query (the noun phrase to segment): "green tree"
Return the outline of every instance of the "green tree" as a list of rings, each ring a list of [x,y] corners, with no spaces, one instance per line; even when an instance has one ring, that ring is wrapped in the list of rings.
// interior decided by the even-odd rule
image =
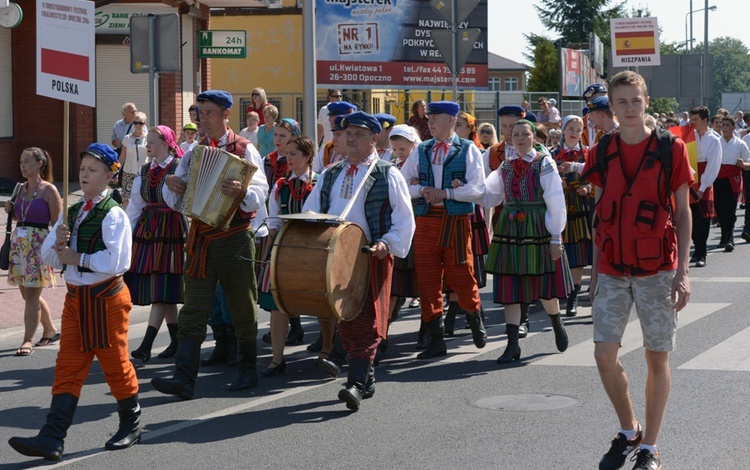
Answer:
[[[527,85],[528,91],[558,91],[559,85],[559,77],[558,68],[559,58],[558,51],[554,43],[549,38],[531,33],[533,34],[524,35],[530,45],[528,54],[524,54],[527,60],[534,64],[530,68],[530,76]]]
[[[660,97],[658,98],[651,98],[649,104],[647,111],[650,114],[655,112],[658,113],[669,113],[670,111],[679,112],[679,101],[674,97]]]
[[[713,89],[713,97],[708,99],[709,110],[715,111],[721,107],[722,93],[744,92],[750,89],[750,50],[741,40],[729,37],[719,37],[710,42],[708,51],[714,58]],[[694,53],[702,55],[704,47],[702,43],[695,46]]]
[[[626,17],[625,2],[617,3],[611,6],[612,0],[539,0],[535,8],[543,25],[560,35],[560,44],[588,42],[590,33],[596,33],[604,44],[606,50],[610,48],[610,30],[609,19],[613,18]]]

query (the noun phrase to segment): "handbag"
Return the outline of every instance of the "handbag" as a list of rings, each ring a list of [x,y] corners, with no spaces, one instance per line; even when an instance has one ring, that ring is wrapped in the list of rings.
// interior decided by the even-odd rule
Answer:
[[[8,217],[5,235],[5,240],[0,250],[0,270],[8,270],[9,268],[11,235],[13,216],[13,212],[12,210]],[[14,189],[13,194],[10,201],[13,206],[20,190],[21,185],[19,182]]]

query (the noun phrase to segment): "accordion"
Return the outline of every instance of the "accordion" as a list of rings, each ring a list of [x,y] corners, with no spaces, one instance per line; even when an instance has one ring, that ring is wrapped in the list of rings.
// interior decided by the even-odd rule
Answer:
[[[241,181],[244,194],[254,173],[258,170],[256,166],[246,160],[218,148],[200,145],[196,145],[192,150],[187,187],[183,202],[182,211],[186,216],[195,218],[208,225],[224,230],[228,229],[231,220],[240,205],[242,198],[234,198],[221,194],[220,187],[222,181],[228,178]]]

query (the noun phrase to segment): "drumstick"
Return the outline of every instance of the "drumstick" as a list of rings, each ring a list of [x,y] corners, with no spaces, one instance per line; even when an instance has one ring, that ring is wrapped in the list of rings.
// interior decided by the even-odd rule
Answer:
[[[361,247],[361,252],[364,254],[371,254],[375,252],[377,250],[374,248],[366,245]]]

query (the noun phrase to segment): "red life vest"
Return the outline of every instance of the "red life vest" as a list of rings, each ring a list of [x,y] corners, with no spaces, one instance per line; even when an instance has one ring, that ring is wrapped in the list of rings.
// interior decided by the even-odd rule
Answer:
[[[661,160],[644,155],[631,181],[627,180],[622,170],[618,146],[619,133],[609,140],[607,166],[618,170],[607,171],[606,182],[596,208],[596,242],[601,254],[600,260],[622,274],[635,275],[649,274],[673,265],[677,256],[677,238],[672,216],[671,193]],[[656,151],[656,140],[653,133],[646,148],[653,155]]]

